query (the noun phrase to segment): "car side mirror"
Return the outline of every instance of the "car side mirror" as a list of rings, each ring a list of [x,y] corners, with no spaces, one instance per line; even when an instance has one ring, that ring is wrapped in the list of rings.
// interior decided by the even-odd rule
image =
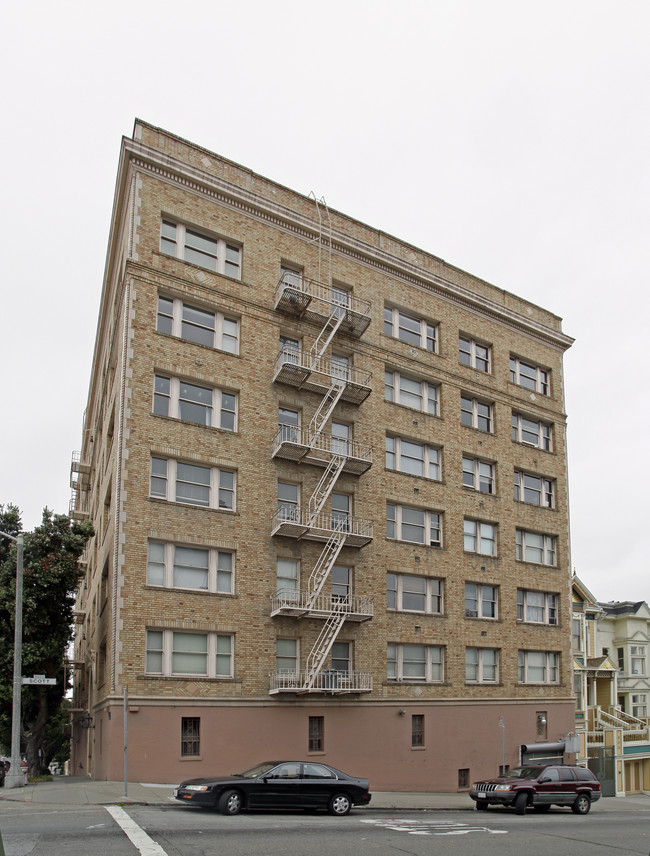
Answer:
[[[548,783],[552,781],[551,778],[547,777],[544,777],[538,780],[540,784],[544,783]]]

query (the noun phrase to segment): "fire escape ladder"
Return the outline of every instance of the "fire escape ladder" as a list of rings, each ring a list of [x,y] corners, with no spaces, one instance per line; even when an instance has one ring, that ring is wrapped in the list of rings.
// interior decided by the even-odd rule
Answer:
[[[309,444],[311,449],[317,443],[323,428],[331,416],[345,389],[345,381],[342,379],[333,379],[332,383],[309,424]]]
[[[309,500],[308,509],[308,525],[312,526],[317,516],[320,512],[331,493],[334,486],[346,462],[346,457],[344,456],[333,454],[314,492]]]
[[[345,542],[346,536],[344,531],[342,531],[344,521],[340,520],[336,529],[328,540],[310,575],[307,588],[307,597],[306,606],[309,610],[313,605],[321,591],[325,582],[335,563]]]
[[[345,314],[340,306],[333,307],[333,309],[318,336],[309,351],[309,365],[312,370],[316,368],[344,319]]]
[[[334,601],[332,609],[306,661],[306,682],[305,689],[311,689],[342,627],[345,620],[344,601]]]

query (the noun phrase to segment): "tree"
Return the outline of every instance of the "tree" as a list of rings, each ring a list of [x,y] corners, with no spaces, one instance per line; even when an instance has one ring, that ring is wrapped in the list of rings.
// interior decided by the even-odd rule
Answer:
[[[21,742],[25,749],[29,775],[35,776],[44,771],[59,745],[52,731],[67,688],[64,658],[72,637],[73,610],[76,588],[82,575],[78,560],[94,530],[90,522],[79,523],[45,509],[41,525],[24,535],[24,555],[22,676],[41,674],[57,680],[56,685],[24,686],[22,691]],[[15,545],[7,539],[0,538],[0,744],[10,745],[12,706],[16,560]],[[0,530],[16,537],[23,528],[19,511],[14,505],[0,506]]]

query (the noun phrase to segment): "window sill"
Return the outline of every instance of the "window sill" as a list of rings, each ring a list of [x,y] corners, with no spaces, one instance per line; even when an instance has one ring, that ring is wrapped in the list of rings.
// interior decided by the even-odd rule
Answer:
[[[146,583],[143,587],[145,590],[175,593],[194,594],[205,596],[231,598],[237,598],[238,594],[232,593],[211,591],[202,589],[189,588],[169,586],[162,586]]]

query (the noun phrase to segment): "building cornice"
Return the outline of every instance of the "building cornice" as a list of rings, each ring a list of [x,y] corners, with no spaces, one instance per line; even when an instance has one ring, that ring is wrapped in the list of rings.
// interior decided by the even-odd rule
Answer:
[[[331,235],[331,251],[335,253],[434,294],[441,299],[447,300],[505,324],[562,351],[567,349],[574,343],[572,338],[539,322],[422,267],[334,228],[325,235],[321,234],[318,222],[284,205],[162,152],[137,140],[124,138],[123,153],[135,169],[155,176],[166,182],[179,185],[190,191],[241,212],[312,243],[320,241],[323,249],[329,252]],[[389,240],[409,249],[408,245],[386,235]],[[440,263],[437,259],[421,250],[411,249]]]

